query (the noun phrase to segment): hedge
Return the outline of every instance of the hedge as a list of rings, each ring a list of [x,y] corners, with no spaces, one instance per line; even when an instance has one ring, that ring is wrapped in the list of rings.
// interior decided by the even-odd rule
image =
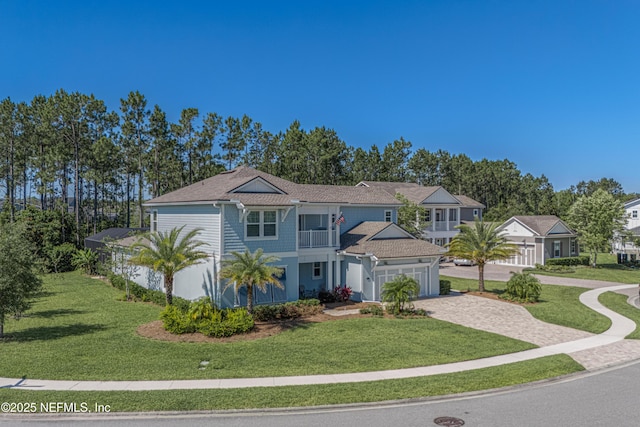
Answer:
[[[553,258],[546,260],[546,265],[552,266],[556,265],[567,266],[576,266],[580,265],[587,266],[589,265],[589,260],[590,260],[589,256],[574,256],[576,257]]]

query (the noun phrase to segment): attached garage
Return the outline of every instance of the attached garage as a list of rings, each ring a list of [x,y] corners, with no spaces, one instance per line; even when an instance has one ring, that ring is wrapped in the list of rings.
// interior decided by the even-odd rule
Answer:
[[[379,222],[364,222],[342,236],[343,246],[339,254],[342,259],[342,270],[341,279],[342,283],[352,288],[354,292],[353,299],[365,301],[380,301],[383,285],[398,276],[403,274],[417,280],[420,285],[420,296],[439,296],[439,261],[443,248],[418,239],[395,224]]]

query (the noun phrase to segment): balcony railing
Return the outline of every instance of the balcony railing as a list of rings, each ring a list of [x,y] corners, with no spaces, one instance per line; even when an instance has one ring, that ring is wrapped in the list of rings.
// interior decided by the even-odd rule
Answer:
[[[299,231],[298,241],[299,245],[299,248],[308,248],[329,247],[329,230],[305,230],[303,231]]]
[[[460,224],[459,223],[458,221],[449,221],[447,224],[447,221],[434,221],[430,227],[428,228],[432,231],[454,231],[456,226]]]

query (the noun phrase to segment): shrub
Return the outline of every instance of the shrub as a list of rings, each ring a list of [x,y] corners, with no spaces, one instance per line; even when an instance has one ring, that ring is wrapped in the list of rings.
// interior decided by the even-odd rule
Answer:
[[[384,315],[384,311],[382,307],[377,305],[371,305],[360,309],[360,313],[363,314],[371,314],[374,316],[382,316]]]
[[[574,257],[554,258],[546,260],[546,265],[551,266],[578,266],[580,265],[589,266],[589,256],[576,256]]]
[[[318,295],[318,298],[321,303],[332,303],[336,301],[333,292],[325,291],[326,290],[321,290]]]
[[[254,307],[253,316],[255,320],[262,321],[268,321],[278,319],[291,319],[316,314],[322,312],[323,307],[320,305],[320,301],[317,299],[309,299],[292,302],[288,302],[283,304],[269,305],[260,305]]]
[[[203,297],[199,299],[190,303],[189,308],[187,314],[191,320],[197,323],[204,319],[210,319],[217,308],[215,304],[210,297]]]
[[[338,286],[333,289],[332,293],[334,297],[336,302],[344,302],[349,300],[353,292],[351,288],[347,286]]]
[[[507,299],[515,300],[523,302],[537,302],[541,292],[541,286],[539,280],[535,277],[527,273],[513,273],[506,285],[505,292],[502,296]]]
[[[166,298],[164,292],[145,288],[132,281],[129,281],[130,294],[138,300],[145,302],[151,302],[162,307],[166,305]],[[109,273],[108,278],[111,284],[116,288],[125,291],[126,289],[126,283],[124,277],[121,276],[114,273]],[[191,302],[183,298],[174,296],[173,299],[173,305],[185,312],[188,310]]]
[[[95,274],[97,270],[98,254],[90,249],[82,249],[75,252],[72,257],[72,264],[75,269],[81,269],[87,274]]]
[[[46,252],[46,256],[45,265],[48,271],[58,273],[66,272],[74,270],[72,259],[76,252],[76,247],[70,243],[65,243],[49,248]]]
[[[236,334],[245,333],[251,330],[254,326],[254,321],[252,317],[245,308],[238,308],[234,309],[230,309],[218,310],[212,313],[212,318],[201,320],[197,327],[198,332],[211,337],[228,337]]]
[[[442,278],[439,282],[440,286],[440,290],[439,294],[442,295],[449,295],[451,290],[451,282],[448,280],[442,280]]]
[[[160,315],[160,317],[163,322],[164,329],[174,334],[194,333],[196,329],[195,323],[187,316],[185,312],[181,310],[177,307],[172,305],[171,306],[167,305]]]

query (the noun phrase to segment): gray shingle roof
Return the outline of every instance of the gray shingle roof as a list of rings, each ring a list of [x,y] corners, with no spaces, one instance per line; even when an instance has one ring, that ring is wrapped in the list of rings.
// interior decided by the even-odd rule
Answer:
[[[410,258],[432,256],[438,256],[445,252],[443,248],[413,237],[376,239],[373,237],[388,227],[399,227],[393,223],[383,222],[374,222],[370,221],[361,223],[341,236],[341,249],[348,253],[355,254],[373,254],[379,259],[402,258]]]
[[[384,182],[376,181],[360,181],[370,188],[377,188],[383,190],[389,194],[394,196],[398,193],[402,194],[410,201],[417,204],[421,203],[427,198],[434,193],[441,187],[437,186],[424,186],[414,183]]]
[[[462,207],[471,208],[480,208],[484,209],[485,205],[469,197],[462,195],[454,195],[455,198],[461,202],[462,206]]]
[[[538,215],[536,216],[515,216],[513,217],[523,224],[528,227],[539,235],[543,236],[547,235],[554,226],[560,222],[569,229],[570,228],[555,215]]]
[[[151,200],[145,205],[225,201],[237,200],[247,206],[283,206],[292,205],[293,200],[311,203],[326,203],[400,206],[399,201],[381,189],[361,187],[321,185],[297,184],[264,172],[246,166],[242,166],[230,171],[227,171]],[[283,194],[271,193],[245,192],[232,192],[240,187],[256,178],[260,178],[280,190]]]

